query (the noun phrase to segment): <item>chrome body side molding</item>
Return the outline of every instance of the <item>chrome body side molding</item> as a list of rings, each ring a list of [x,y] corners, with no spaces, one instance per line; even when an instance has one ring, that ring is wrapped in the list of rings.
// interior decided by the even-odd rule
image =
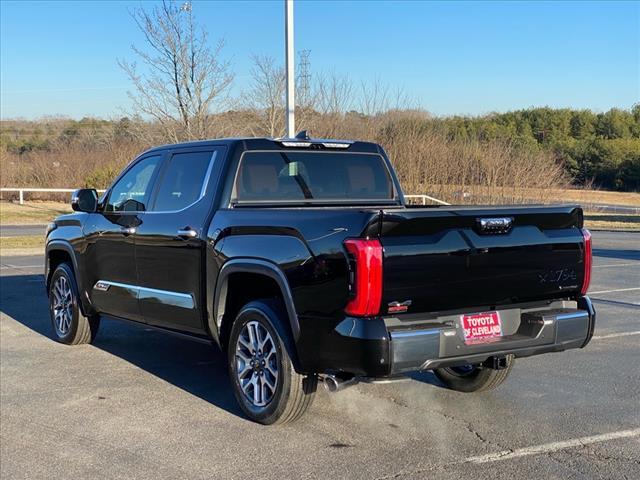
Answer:
[[[122,283],[103,280],[98,280],[92,289],[106,293],[113,288],[118,289],[121,293],[125,293],[134,296],[140,300],[155,302],[164,305],[173,306],[188,309],[195,309],[195,301],[192,294],[162,290],[139,286]]]

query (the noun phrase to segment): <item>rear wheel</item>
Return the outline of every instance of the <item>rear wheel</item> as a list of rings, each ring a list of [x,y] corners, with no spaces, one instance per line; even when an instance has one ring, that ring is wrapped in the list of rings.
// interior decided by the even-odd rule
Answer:
[[[49,287],[49,303],[50,315],[54,332],[57,340],[63,343],[71,345],[91,343],[94,339],[98,331],[100,320],[98,316],[84,316],[80,308],[77,284],[72,268],[67,263],[62,263],[56,269],[52,275]]]
[[[512,369],[515,360],[512,354],[506,357],[506,368],[498,370],[487,368],[480,365],[467,365],[456,367],[446,367],[433,370],[436,376],[447,388],[462,392],[479,392],[493,389],[497,387],[506,380]]]
[[[305,412],[312,402],[317,386],[317,377],[301,375],[295,371],[285,343],[276,326],[280,320],[281,310],[276,302],[268,300],[251,302],[242,308],[232,327],[228,347],[228,365],[234,394],[242,410],[251,420],[264,424],[288,423],[296,420]]]

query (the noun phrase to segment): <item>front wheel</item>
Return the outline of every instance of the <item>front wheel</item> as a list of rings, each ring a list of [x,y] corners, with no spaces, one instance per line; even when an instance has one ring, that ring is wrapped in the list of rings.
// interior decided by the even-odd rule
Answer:
[[[63,343],[71,345],[91,343],[94,339],[98,331],[100,320],[99,316],[86,316],[81,312],[77,285],[73,270],[67,263],[62,263],[57,267],[52,275],[49,287],[49,308],[53,329],[57,340]]]
[[[267,300],[251,302],[242,308],[232,327],[228,347],[228,365],[234,394],[243,412],[252,420],[265,425],[291,422],[299,418],[311,404],[317,387],[317,377],[301,375],[295,371],[285,343],[276,326],[281,320],[282,311],[276,302]]]
[[[506,368],[498,370],[487,368],[480,365],[468,365],[457,367],[449,367],[434,369],[434,374],[447,388],[462,392],[479,392],[494,389],[504,382],[512,370],[515,360],[513,355],[506,356]]]

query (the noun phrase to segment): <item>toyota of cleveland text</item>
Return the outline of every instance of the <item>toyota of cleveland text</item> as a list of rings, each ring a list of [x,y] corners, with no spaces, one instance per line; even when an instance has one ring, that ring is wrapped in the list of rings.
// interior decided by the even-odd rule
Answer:
[[[213,343],[225,353],[232,391],[246,417],[262,424],[288,423],[302,416],[312,402],[319,380],[333,393],[360,382],[390,382],[417,371],[432,370],[444,387],[465,393],[494,389],[506,379],[518,358],[585,347],[593,336],[596,314],[587,294],[591,276],[592,250],[590,233],[583,227],[583,211],[578,205],[474,206],[416,206],[407,204],[389,159],[380,145],[368,142],[314,139],[303,133],[292,139],[255,138],[210,140],[164,146],[147,150],[131,162],[100,198],[94,189],[79,189],[71,196],[74,213],[58,217],[47,228],[45,276],[52,324],[57,340],[72,345],[93,342],[102,319],[123,319]]]

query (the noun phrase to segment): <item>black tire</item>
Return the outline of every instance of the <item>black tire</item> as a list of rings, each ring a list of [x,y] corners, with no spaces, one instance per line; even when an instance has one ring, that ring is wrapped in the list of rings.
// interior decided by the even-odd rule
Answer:
[[[286,343],[291,341],[281,322],[286,320],[282,306],[275,300],[261,300],[248,303],[241,309],[232,326],[227,349],[228,366],[233,392],[244,414],[251,420],[265,425],[291,423],[301,417],[312,403],[317,387],[317,375],[299,375],[295,370]],[[248,345],[259,345],[262,339],[265,351],[248,349]],[[257,343],[251,343],[250,330],[255,338],[259,339]],[[265,340],[267,332],[271,340]],[[251,360],[253,364],[244,360],[243,358]],[[272,384],[275,388],[268,387]]]
[[[53,272],[49,286],[49,310],[55,337],[59,342],[71,345],[85,344],[93,342],[98,331],[100,322],[99,316],[84,316],[80,307],[78,289],[73,270],[67,263],[61,263]],[[68,288],[68,295],[62,295],[62,288]],[[60,315],[60,311],[65,310],[63,319]],[[64,302],[60,303],[60,298],[64,296]]]
[[[514,355],[508,355],[506,358],[507,365],[505,369],[497,370],[484,367],[477,365],[471,365],[464,367],[451,367],[434,369],[434,374],[447,388],[465,393],[487,391],[495,388],[504,382],[512,370],[515,360]]]

